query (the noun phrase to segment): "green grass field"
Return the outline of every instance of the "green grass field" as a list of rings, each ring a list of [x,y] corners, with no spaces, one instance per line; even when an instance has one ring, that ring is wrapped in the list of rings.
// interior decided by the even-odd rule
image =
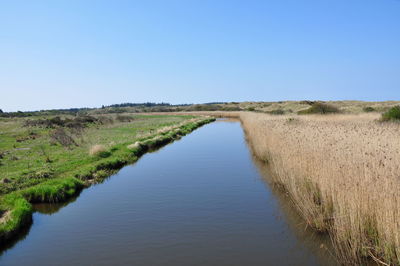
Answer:
[[[46,180],[59,177],[74,176],[76,171],[83,167],[95,164],[108,159],[97,156],[89,156],[89,150],[93,145],[100,144],[105,146],[111,153],[110,157],[119,153],[122,148],[134,142],[143,135],[151,133],[162,127],[173,125],[191,118],[190,116],[144,116],[136,115],[131,122],[115,122],[111,124],[103,125],[94,124],[90,125],[80,133],[69,134],[77,144],[65,147],[58,143],[54,143],[51,138],[51,134],[56,129],[33,126],[28,127],[23,125],[27,119],[18,118],[8,119],[2,119],[0,122],[0,151],[2,158],[0,161],[0,181],[4,182],[0,185],[0,193],[3,194],[19,189],[40,183]]]

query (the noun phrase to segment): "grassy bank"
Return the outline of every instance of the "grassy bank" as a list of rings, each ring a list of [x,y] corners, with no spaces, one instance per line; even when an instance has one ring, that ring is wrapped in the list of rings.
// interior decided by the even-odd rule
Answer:
[[[273,182],[287,191],[297,209],[309,225],[320,231],[329,233],[340,260],[345,264],[361,265],[367,256],[379,263],[400,264],[400,166],[399,162],[400,158],[400,123],[384,123],[379,121],[380,115],[376,114],[350,115],[341,115],[277,116],[247,112],[239,115],[254,153],[266,163],[273,173]]]
[[[143,154],[148,151],[162,146],[189,133],[195,129],[214,120],[213,118],[186,116],[148,116],[134,115],[136,116],[117,117],[103,116],[91,122],[81,124],[78,130],[76,125],[77,119],[65,117],[48,122],[53,118],[46,117],[32,119],[3,119],[0,123],[1,156],[0,175],[1,182],[0,187],[0,241],[5,241],[13,236],[21,227],[30,223],[32,212],[31,203],[48,202],[61,202],[76,194],[84,187],[101,181],[125,165],[134,162]],[[76,126],[67,127],[71,123]],[[91,120],[86,117],[85,121]],[[63,134],[58,133],[63,130]]]

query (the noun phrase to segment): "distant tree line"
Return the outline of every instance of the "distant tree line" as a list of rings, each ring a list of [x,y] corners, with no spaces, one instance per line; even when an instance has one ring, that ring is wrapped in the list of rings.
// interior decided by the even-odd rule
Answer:
[[[171,106],[171,104],[170,103],[166,103],[162,102],[160,103],[147,102],[143,103],[130,103],[112,104],[113,105],[104,106],[102,106],[106,108],[119,107],[146,107],[163,106]]]
[[[162,102],[160,103],[148,102],[142,103],[126,103],[107,105],[109,106],[102,105],[101,108],[90,108],[86,107],[80,108],[56,109],[49,110],[31,111],[21,112],[23,111],[11,112],[3,112],[0,108],[0,117],[25,117],[45,115],[52,115],[56,116],[61,115],[85,115],[91,113],[95,113],[99,114],[104,113],[114,113],[137,112],[168,112],[191,111],[215,111],[219,110],[228,111],[235,111],[240,110],[238,103],[230,102],[235,106],[226,106],[227,103],[221,102],[212,102],[201,104],[173,104]]]
[[[79,113],[79,112],[83,112],[91,109],[92,108],[88,108],[84,107],[86,108],[79,108],[59,109],[46,110],[34,111],[29,111],[21,112],[23,111],[11,112],[5,112],[1,111],[0,113],[0,117],[28,117],[42,115],[64,115],[62,114],[69,115],[75,115]]]

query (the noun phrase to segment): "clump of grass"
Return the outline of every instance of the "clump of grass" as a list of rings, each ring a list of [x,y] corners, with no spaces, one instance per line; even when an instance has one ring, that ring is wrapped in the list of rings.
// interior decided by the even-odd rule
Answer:
[[[92,156],[95,156],[103,158],[110,156],[110,153],[104,145],[96,144],[97,145],[93,145],[89,150],[89,154]]]
[[[136,142],[134,143],[129,145],[126,147],[130,150],[135,150],[140,148],[140,142]]]
[[[31,222],[32,218],[31,214],[33,210],[31,204],[24,198],[20,194],[12,193],[7,195],[2,199],[0,207],[3,213],[0,224],[0,241],[4,241],[12,237],[19,229],[21,227]]]
[[[74,195],[84,187],[83,182],[75,178],[71,177],[70,178],[54,179],[23,190],[18,192],[27,200],[32,203],[41,202],[58,202],[63,201],[70,197]]]
[[[340,111],[337,107],[327,104],[319,102],[315,102],[317,103],[313,103],[309,109],[299,111],[298,114],[328,114],[339,113]]]
[[[382,114],[381,121],[400,121],[400,106],[397,106],[390,108],[388,111]]]
[[[368,107],[364,107],[363,110],[363,111],[368,113],[369,112],[375,112],[376,111],[375,108],[374,108],[370,106],[366,106]]]
[[[28,177],[32,179],[48,179],[54,177],[55,171],[54,173],[54,169],[48,168],[46,169],[41,169],[37,171],[30,174],[29,175]]]

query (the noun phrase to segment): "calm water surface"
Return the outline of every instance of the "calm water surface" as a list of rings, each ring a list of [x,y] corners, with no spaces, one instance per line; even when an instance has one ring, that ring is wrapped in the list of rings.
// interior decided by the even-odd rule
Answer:
[[[239,123],[219,121],[205,126],[176,142],[156,152],[144,155],[136,164],[126,167],[103,183],[85,190],[69,204],[57,205],[38,205],[32,226],[24,238],[2,252],[0,259],[0,265],[333,265],[325,249],[326,243],[319,236],[305,230],[305,226],[292,209],[284,195],[269,187],[267,172],[251,156]]]

